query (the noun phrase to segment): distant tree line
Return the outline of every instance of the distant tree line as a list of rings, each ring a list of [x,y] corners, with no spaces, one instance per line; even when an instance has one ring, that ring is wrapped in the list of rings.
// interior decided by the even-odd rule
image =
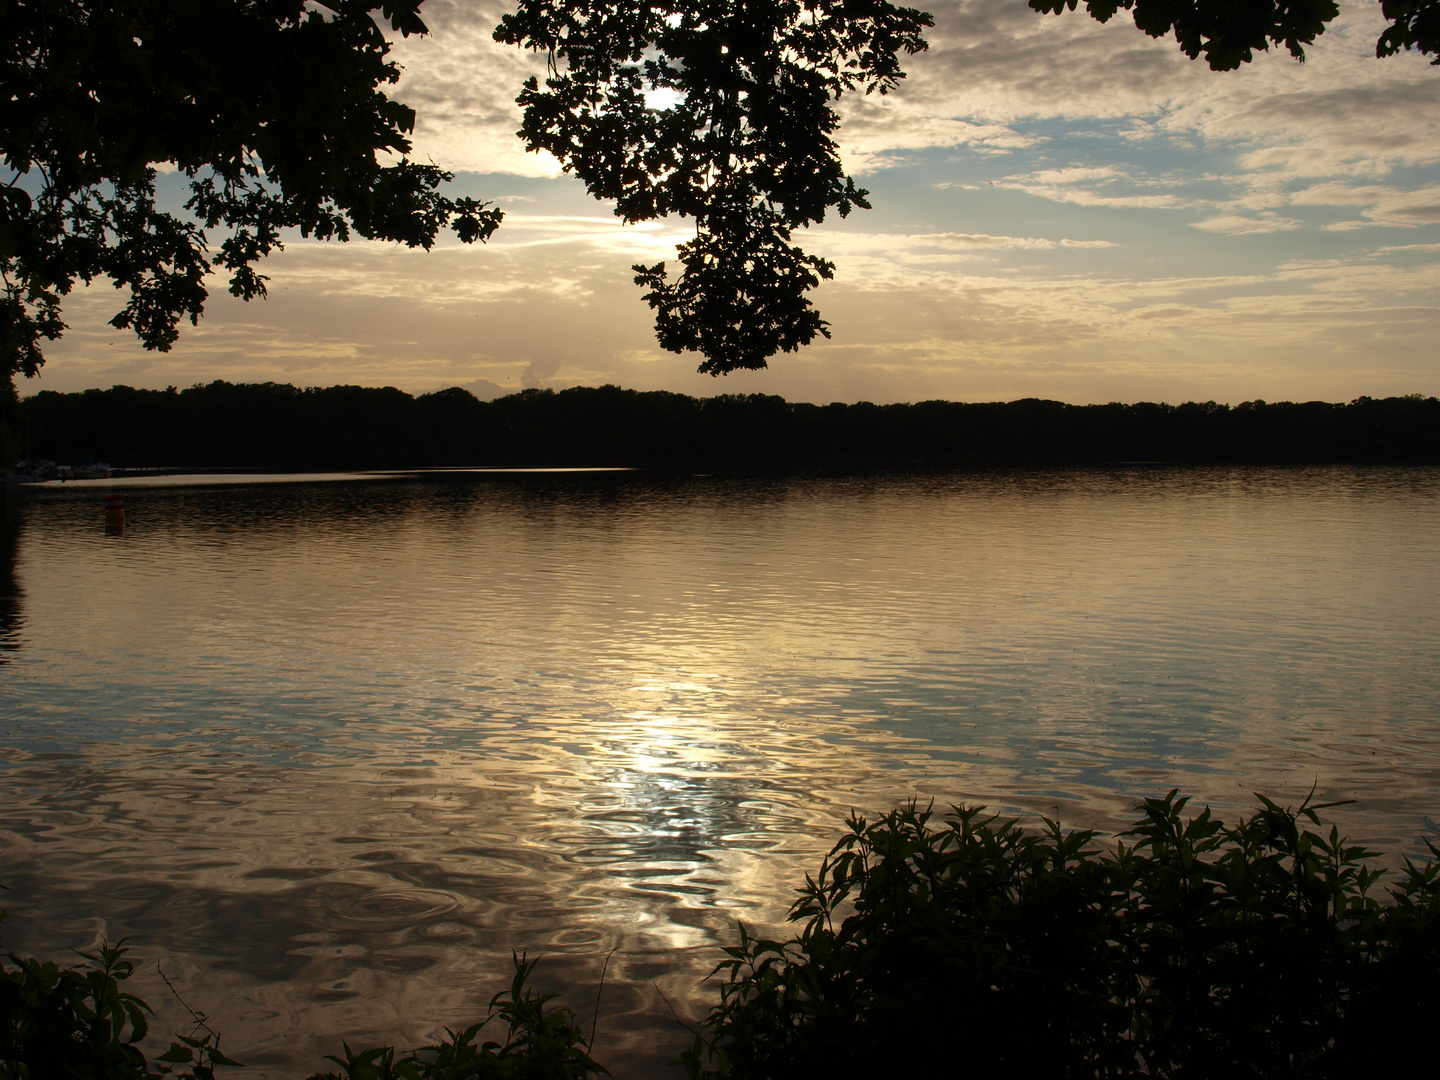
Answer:
[[[74,393],[42,392],[12,407],[7,465],[23,454],[69,464],[87,457],[121,467],[195,467],[326,470],[452,466],[624,466],[747,470],[1095,464],[1137,462],[1293,464],[1314,463],[1440,463],[1440,399],[1415,395],[1339,403],[1141,404],[1074,405],[1032,398],[1005,403],[807,404],[764,395],[724,395],[701,399],[670,392],[581,387],[559,391],[531,389],[484,403],[460,387],[414,397],[395,388],[299,388],[286,384],[234,384],[218,381],[185,389],[146,390],[120,386]]]

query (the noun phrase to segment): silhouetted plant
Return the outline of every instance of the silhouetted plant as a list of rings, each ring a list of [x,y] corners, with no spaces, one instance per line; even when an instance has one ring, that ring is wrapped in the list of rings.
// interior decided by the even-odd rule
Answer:
[[[95,953],[80,953],[89,966],[64,968],[54,963],[10,955],[13,969],[0,962],[0,1080],[142,1080],[172,1076],[186,1080],[213,1080],[215,1068],[240,1064],[221,1053],[215,1033],[199,1028],[189,1036],[180,1036],[152,1066],[136,1044],[147,1036],[150,1008],[143,1000],[120,987],[133,972],[134,964],[125,958],[124,942],[111,946],[107,941]]]
[[[955,1074],[1063,1077],[1317,1077],[1349,1075],[1378,1061],[1396,1073],[1430,1061],[1426,1022],[1440,1001],[1440,868],[1409,863],[1387,906],[1368,895],[1380,874],[1362,862],[1375,854],[1319,829],[1321,804],[1284,809],[1267,798],[1251,818],[1228,827],[1206,810],[1186,820],[1186,799],[1173,792],[1141,804],[1139,821],[1110,848],[1097,847],[1090,831],[1066,832],[1053,820],[1034,833],[976,808],[957,808],[940,828],[914,803],[872,823],[856,816],[790,911],[802,932],[785,942],[753,937],[744,929],[720,966],[720,998],[682,1059],[690,1076],[731,1078]]]
[[[1430,1027],[1440,1010],[1440,863],[1406,861],[1384,904],[1370,895],[1382,873],[1364,863],[1375,854],[1322,827],[1320,812],[1334,805],[1305,802],[1292,811],[1264,797],[1252,816],[1228,826],[1206,809],[1186,819],[1187,799],[1175,792],[1140,804],[1138,821],[1109,845],[1047,819],[1035,833],[977,808],[957,807],[941,826],[913,803],[872,823],[856,815],[790,911],[803,929],[787,942],[754,937],[744,928],[720,965],[719,999],[681,1060],[694,1080],[960,1074],[1030,1077],[1307,1078],[1422,1074],[1432,1059]],[[149,1064],[136,1044],[146,1037],[150,1008],[121,985],[134,971],[122,943],[82,955],[89,966],[68,968],[12,955],[13,969],[0,964],[0,1080],[212,1080],[217,1067],[234,1066],[199,1013],[195,1030]],[[607,1075],[571,1012],[527,987],[536,963],[518,955],[510,987],[493,997],[485,1020],[406,1054],[384,1045],[329,1058],[341,1071],[317,1073],[310,1080],[576,1080]],[[504,1041],[479,1041],[482,1028],[502,1021]]]
[[[533,993],[526,984],[537,962],[515,955],[515,971],[510,988],[494,996],[486,1019],[459,1032],[446,1029],[447,1040],[397,1057],[392,1045],[354,1052],[345,1044],[343,1057],[329,1056],[343,1071],[314,1074],[309,1080],[416,1080],[581,1080],[610,1073],[589,1056],[590,1046],[569,1008],[547,1008],[556,995]],[[506,1023],[506,1041],[475,1044],[481,1030],[495,1019]]]

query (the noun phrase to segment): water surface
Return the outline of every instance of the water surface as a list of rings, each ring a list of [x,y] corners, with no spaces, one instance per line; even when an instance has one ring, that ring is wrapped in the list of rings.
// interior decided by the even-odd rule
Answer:
[[[620,1077],[657,1075],[689,1036],[674,1021],[703,1013],[709,993],[701,982],[740,919],[771,931],[851,808],[874,814],[910,797],[1057,814],[1074,825],[1116,828],[1137,798],[1179,787],[1231,814],[1252,805],[1251,792],[1357,801],[1336,814],[1349,833],[1398,853],[1436,835],[1440,765],[1440,470],[1126,470],[775,481],[555,473],[129,483],[124,537],[107,536],[97,484],[8,493],[0,535],[0,880],[9,886],[6,946],[50,954],[127,935],[261,1077],[303,1077],[344,1039],[415,1044],[473,1018],[505,978],[512,949],[544,954],[540,974],[589,1023],[604,958],[613,952],[599,1015],[597,1055]],[[182,1012],[149,963],[135,980],[172,1030]]]

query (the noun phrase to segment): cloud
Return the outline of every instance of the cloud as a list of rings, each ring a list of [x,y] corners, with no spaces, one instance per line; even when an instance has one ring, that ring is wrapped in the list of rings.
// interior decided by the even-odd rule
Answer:
[[[1366,211],[1366,215],[1379,222],[1403,224],[1431,224],[1440,223],[1440,186],[1431,186],[1419,190],[1390,193],[1378,199],[1373,207]]]
[[[544,58],[493,42],[491,33],[506,5],[496,0],[427,0],[422,14],[431,32],[426,37],[394,38],[392,55],[405,70],[391,95],[418,110],[412,157],[432,160],[449,170],[545,177],[560,175],[559,163],[548,153],[528,154],[517,136],[522,114],[514,100],[526,78],[546,75]]]
[[[1377,185],[1358,186],[1342,182],[1331,182],[1312,185],[1290,194],[1288,200],[1293,205],[1348,206],[1361,206],[1372,205],[1382,198],[1393,193],[1393,188]]]
[[[1021,191],[1033,196],[1056,202],[1092,207],[1114,207],[1159,209],[1174,208],[1188,205],[1190,201],[1174,195],[1108,195],[1082,188],[1072,186],[1006,181],[996,186]]]
[[[1077,239],[953,232],[873,233],[819,228],[802,237],[804,248],[834,261],[838,280],[882,288],[902,289],[915,282],[948,275],[961,266],[982,263],[1012,271],[1052,252],[1066,251],[1070,258],[1119,246],[1115,242],[1101,239]]]
[[[1420,56],[1373,59],[1379,5],[1350,4],[1303,65],[1273,54],[1240,71],[1216,74],[1119,18],[1104,27],[1081,14],[1038,16],[1021,0],[955,0],[938,9],[932,51],[906,61],[912,74],[892,96],[845,99],[841,148],[852,169],[869,170],[876,210],[798,234],[801,245],[837,261],[837,276],[813,296],[834,337],[775,359],[773,369],[714,380],[694,374],[698,358],[661,351],[629,265],[668,258],[691,231],[684,221],[624,226],[569,179],[553,180],[555,162],[524,153],[513,94],[544,61],[489,41],[500,0],[426,0],[431,38],[396,45],[407,71],[396,95],[418,109],[416,152],[452,169],[515,174],[485,181],[492,191],[510,191],[507,222],[489,245],[467,248],[446,240],[428,254],[383,245],[294,243],[263,267],[272,277],[269,302],[243,305],[216,286],[205,319],[166,354],[147,353],[105,323],[120,303],[108,285],[77,291],[65,305],[71,331],[51,348],[42,386],[71,390],[118,381],[151,386],[228,379],[401,386],[414,392],[461,384],[488,395],[530,386],[609,382],[701,394],[764,392],[812,401],[1043,396],[1073,400],[1338,398],[1440,390],[1434,343],[1440,308],[1440,233],[1440,105],[1435,72]],[[1380,245],[1378,229],[1405,228],[1417,243]]]
[[[447,384],[451,385],[459,385],[480,400],[487,401],[516,392],[522,386],[504,386],[484,378],[472,380],[461,384]],[[448,387],[436,387],[442,389]]]
[[[1327,183],[1307,188],[1292,194],[1289,201],[1294,205],[1335,205],[1363,207],[1364,221],[1348,221],[1330,224],[1325,227],[1332,231],[1347,231],[1372,225],[1410,227],[1440,223],[1440,184],[1409,190],[1377,185],[1351,186],[1340,183]]]
[[[1038,170],[1031,174],[1034,181],[1041,184],[1051,185],[1113,180],[1125,178],[1124,174],[1113,166],[1095,167],[1073,167]]]
[[[491,247],[508,249],[525,246],[547,246],[579,244],[629,256],[633,260],[650,260],[672,256],[676,245],[690,238],[693,230],[678,220],[627,224],[615,217],[576,215],[508,214]]]
[[[1143,165],[1123,169],[1109,163],[1050,161],[1003,181],[1014,189],[1053,203],[1116,209],[1199,209],[1206,230],[1280,229],[1276,221],[1241,222],[1248,214],[1288,206],[1358,206],[1365,220],[1414,225],[1438,220],[1430,196],[1405,195],[1395,170],[1440,161],[1440,101],[1433,69],[1418,56],[1374,59],[1374,41],[1385,24],[1375,4],[1348,5],[1300,65],[1281,53],[1263,54],[1237,72],[1215,73],[1183,56],[1172,40],[1149,40],[1122,14],[1105,26],[1079,12],[1056,16],[1036,14],[1024,0],[954,0],[938,7],[929,51],[907,59],[908,77],[891,95],[849,95],[842,102],[841,154],[849,170],[861,174],[906,165],[915,154],[950,149],[978,160],[1042,154],[1058,132],[1107,122],[1119,138],[1154,158],[1163,146],[1225,149],[1238,164],[1208,181],[1230,189],[1225,196],[1195,192],[1196,175],[1159,176]],[[558,164],[546,155],[527,154],[515,136],[521,117],[513,99],[525,77],[545,74],[544,58],[494,43],[489,34],[505,6],[500,0],[428,0],[424,14],[433,32],[427,38],[397,40],[394,53],[406,69],[395,94],[417,108],[416,153],[455,170],[557,176]],[[1331,222],[1331,232],[1362,227]]]
[[[1433,359],[1434,323],[1440,312],[1440,259],[1397,267],[1367,251],[1345,258],[1289,263],[1266,272],[1147,276],[1130,261],[1095,252],[1107,264],[1087,274],[1066,274],[1058,266],[916,261],[917,253],[942,251],[1002,260],[1073,248],[1062,240],[959,233],[814,236],[817,241],[855,244],[837,278],[815,294],[834,339],[776,359],[773,370],[714,380],[694,374],[697,357],[668,354],[654,345],[650,314],[628,274],[629,257],[578,231],[565,244],[444,248],[425,254],[380,244],[295,244],[269,262],[271,299],[246,305],[220,292],[198,329],[186,328],[172,353],[149,354],[105,324],[118,301],[108,286],[76,291],[65,312],[72,329],[53,347],[43,382],[22,389],[75,389],[121,382],[148,387],[214,380],[393,385],[418,393],[458,384],[491,394],[530,385],[617,384],[698,394],[766,392],[801,400],[980,400],[1037,395],[1075,400],[1311,398],[1440,391]]]
[[[929,233],[913,235],[903,238],[913,244],[923,246],[931,245],[950,248],[993,250],[1042,250],[1060,247],[1087,248],[1105,248],[1117,246],[1114,242],[1102,240],[1082,240],[1062,239],[1058,241],[1042,238],[960,233]]]
[[[857,176],[895,165],[907,153],[932,148],[964,148],[977,153],[1001,154],[1035,145],[1038,139],[1018,133],[1007,125],[975,123],[953,117],[905,116],[899,124],[894,122],[898,112],[889,97],[881,99],[863,99],[847,108],[842,140],[841,155],[846,170]]]
[[[1194,223],[1194,227],[1211,232],[1229,235],[1239,235],[1268,233],[1299,228],[1302,223],[1296,219],[1279,217],[1278,215],[1265,215],[1258,217],[1248,217],[1237,215],[1222,215]]]
[[[1090,207],[1153,209],[1168,209],[1191,205],[1196,200],[1173,194],[1150,194],[1132,191],[1134,187],[1151,188],[1173,186],[1174,181],[1156,177],[1137,177],[1114,166],[1093,167],[1071,166],[1059,168],[1042,169],[1009,177],[992,185],[1003,189],[1021,191],[1032,196],[1059,203]]]
[[[1255,62],[1235,72],[1215,73],[1184,58],[1172,41],[1151,41],[1120,17],[1103,26],[1077,12],[1058,17],[1037,15],[1021,0],[966,0],[937,9],[931,50],[909,61],[911,76],[887,102],[885,139],[891,147],[934,146],[941,120],[1004,127],[1016,141],[1031,137],[1030,150],[1041,150],[1058,130],[1085,130],[1098,123],[1124,123],[1117,136],[1152,155],[1162,142],[1180,149],[1218,149],[1235,153],[1239,169],[1225,170],[1211,181],[1231,188],[1229,200],[1255,211],[1283,206],[1297,182],[1313,191],[1343,178],[1390,178],[1396,170],[1440,161],[1440,101],[1433,69],[1419,57],[1373,58],[1374,41],[1385,25],[1375,4],[1348,6],[1300,65],[1282,54],[1258,55]],[[1195,176],[1163,181],[1169,195],[1112,189],[1119,180],[1141,188],[1163,180],[1139,170],[1076,163],[1043,167],[1011,181],[1038,198],[1087,206],[1175,208],[1196,202],[1185,187]],[[1387,221],[1431,221],[1428,202],[1398,204]],[[871,138],[860,109],[860,138]],[[842,146],[851,138],[849,126],[841,131]]]
[[[986,234],[932,233],[930,234],[917,234],[906,239],[916,244],[971,249],[1045,249],[1057,247],[1057,241],[1029,237],[997,236]]]

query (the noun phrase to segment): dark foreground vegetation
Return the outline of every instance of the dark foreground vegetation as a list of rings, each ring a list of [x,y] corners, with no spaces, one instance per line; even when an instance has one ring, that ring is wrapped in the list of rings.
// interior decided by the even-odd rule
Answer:
[[[801,930],[787,942],[755,938],[743,929],[718,968],[718,999],[679,1061],[692,1079],[923,1076],[1274,1078],[1428,1075],[1434,1068],[1433,1018],[1440,1013],[1440,865],[1406,863],[1382,900],[1374,896],[1381,873],[1365,864],[1374,855],[1321,826],[1318,804],[1286,809],[1267,799],[1249,819],[1227,826],[1206,810],[1186,818],[1186,800],[1173,793],[1141,804],[1135,825],[1110,844],[1047,820],[1038,832],[961,807],[940,824],[912,804],[871,823],[857,817],[814,876],[808,877],[790,916]],[[147,1007],[119,987],[131,970],[118,949],[101,948],[87,969],[66,970],[13,956],[0,975],[0,1078],[43,1077],[130,1080],[168,1075],[205,1080],[228,1061],[204,1022],[150,1064],[133,1044],[145,1034]],[[603,1073],[572,1013],[525,989],[531,963],[517,958],[515,979],[489,1009],[497,1038],[481,1042],[482,1023],[414,1052],[343,1047],[312,1080],[462,1080],[466,1078],[580,1078]]]
[[[1440,462],[1440,401],[1433,397],[1361,398],[1347,404],[1246,402],[1235,407],[1210,403],[1073,405],[1033,398],[1008,403],[806,404],[763,395],[724,395],[702,400],[669,392],[639,392],[615,387],[529,390],[485,403],[459,387],[415,397],[393,388],[301,388],[278,384],[216,383],[181,390],[151,391],[120,387],[67,394],[44,391],[18,404],[10,415],[9,464],[26,454],[67,464],[88,458],[122,467],[195,467],[321,470],[497,465],[622,466],[752,470],[922,466],[1055,465],[1147,461],[1266,464]]]

